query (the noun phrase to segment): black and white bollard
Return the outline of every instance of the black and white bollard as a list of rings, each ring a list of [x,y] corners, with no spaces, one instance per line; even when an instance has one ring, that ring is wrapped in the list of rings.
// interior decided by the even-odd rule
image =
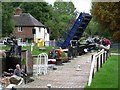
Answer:
[[[47,84],[48,89],[50,90],[52,86],[50,85],[52,84]]]

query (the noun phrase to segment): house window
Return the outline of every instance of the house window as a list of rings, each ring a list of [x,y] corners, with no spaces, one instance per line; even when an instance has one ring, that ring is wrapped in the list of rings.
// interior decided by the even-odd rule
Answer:
[[[41,28],[39,28],[39,33],[41,33]]]
[[[23,31],[23,27],[18,27],[18,32],[22,32]]]

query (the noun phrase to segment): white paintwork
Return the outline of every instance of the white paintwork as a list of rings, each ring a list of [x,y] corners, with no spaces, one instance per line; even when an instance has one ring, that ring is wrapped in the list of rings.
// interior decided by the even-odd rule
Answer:
[[[48,59],[48,61],[56,61],[56,59]]]
[[[62,52],[67,51],[69,50],[67,49],[61,49]]]
[[[110,45],[104,46],[105,45],[100,45],[100,47],[105,49],[108,50],[110,49]]]
[[[34,35],[34,42],[37,42],[37,39],[43,39],[45,41],[49,41],[49,33],[47,33],[47,29],[43,27],[35,27],[33,28],[37,31],[36,32]]]
[[[48,55],[46,53],[42,53],[38,55],[37,62],[37,69],[36,67],[37,71],[37,75],[39,75],[43,73],[45,76],[47,74],[48,62]],[[41,62],[44,61],[43,63]],[[45,60],[42,60],[43,59]]]
[[[95,68],[95,62],[96,60],[99,57],[99,64],[100,64],[100,55],[102,55],[107,52],[104,51],[104,49],[103,49],[99,52],[93,55],[93,60],[91,64],[90,75],[89,76],[88,86],[90,86],[92,81],[92,74],[94,73],[93,71],[94,71],[94,68]],[[103,59],[103,58],[102,58]],[[102,61],[103,61],[103,60]],[[103,63],[102,64],[103,64]]]

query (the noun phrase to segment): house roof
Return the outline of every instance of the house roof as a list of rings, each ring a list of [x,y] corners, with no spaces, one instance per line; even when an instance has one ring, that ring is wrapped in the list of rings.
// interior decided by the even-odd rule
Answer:
[[[14,23],[15,21],[15,26],[24,26],[22,27],[27,26],[34,26],[41,27],[45,27],[45,26],[31,15],[32,14],[27,13],[23,13],[19,15],[14,15],[13,17]]]

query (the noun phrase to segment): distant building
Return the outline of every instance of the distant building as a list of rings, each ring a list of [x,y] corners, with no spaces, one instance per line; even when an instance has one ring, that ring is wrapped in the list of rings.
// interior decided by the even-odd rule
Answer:
[[[15,26],[14,35],[18,40],[18,42],[28,42],[32,40],[36,43],[38,40],[50,41],[49,40],[49,34],[48,29],[44,26],[46,25],[44,25],[32,16],[31,14],[27,13],[22,13],[22,12],[21,8],[17,7],[16,10],[15,15],[13,17],[14,23],[15,21]]]

